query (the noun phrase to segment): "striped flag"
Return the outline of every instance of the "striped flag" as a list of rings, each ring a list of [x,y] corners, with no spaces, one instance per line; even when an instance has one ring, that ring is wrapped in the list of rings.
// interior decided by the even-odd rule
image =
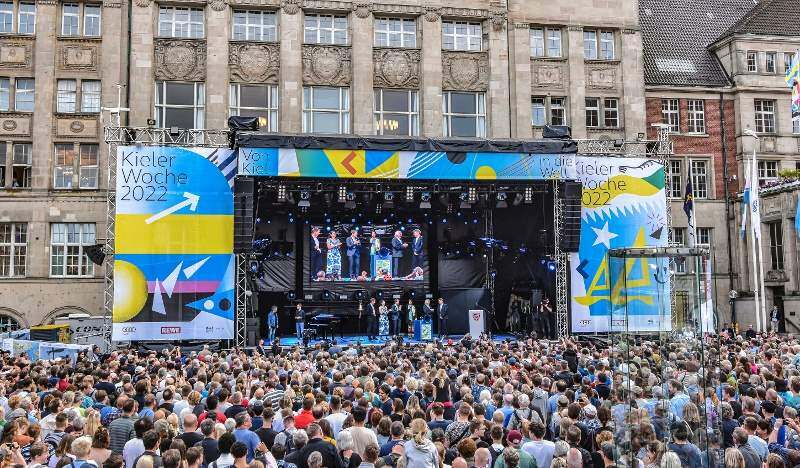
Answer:
[[[757,162],[755,149],[754,148],[751,166],[751,175],[750,175],[752,186],[749,196],[751,216],[751,225],[753,234],[755,239],[759,240],[761,236],[761,223],[758,172]]]
[[[786,86],[790,88],[794,85],[796,81],[800,80],[800,53],[795,53],[791,64],[786,72],[785,79]]]
[[[747,216],[750,209],[750,196],[751,184],[749,171],[746,170],[744,175],[745,177],[745,186],[743,194],[742,204],[741,221],[741,226],[740,233],[742,239],[745,239],[746,235]]]
[[[689,178],[686,185],[683,209],[687,217],[688,225],[688,240],[687,245],[690,247],[696,247],[696,232],[694,214],[694,203],[693,190],[691,180],[691,178]]]

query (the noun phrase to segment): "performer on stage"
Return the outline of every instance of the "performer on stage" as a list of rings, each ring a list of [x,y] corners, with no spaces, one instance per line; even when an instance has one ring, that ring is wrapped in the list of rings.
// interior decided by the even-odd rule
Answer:
[[[316,280],[318,272],[323,271],[323,258],[319,239],[320,229],[314,226],[311,230],[310,254],[309,271],[311,281]]]
[[[366,319],[368,340],[372,340],[376,339],[377,332],[378,332],[377,328],[378,316],[377,312],[376,299],[373,297],[367,305],[366,310],[367,315]]]
[[[403,242],[402,237],[402,232],[398,230],[399,231],[395,231],[394,236],[392,239],[392,261],[393,265],[392,270],[392,277],[400,277],[399,266],[400,258],[402,258],[404,254],[404,250],[408,247],[408,244]]]
[[[542,338],[548,339],[552,339],[554,333],[554,329],[552,321],[553,316],[552,312],[552,308],[549,302],[549,298],[545,297],[542,301],[542,304],[540,305],[542,325]]]
[[[412,243],[412,262],[411,269],[412,267],[412,272],[418,268],[422,268],[423,263],[424,259],[424,247],[420,229],[413,229],[413,235],[414,239]]]
[[[437,312],[438,318],[438,330],[440,337],[445,337],[447,334],[447,326],[448,308],[447,304],[445,304],[444,300],[441,296],[438,300]]]
[[[392,308],[391,306],[390,320],[391,318],[390,327],[390,335],[395,336],[399,335],[400,331],[401,305],[399,299],[395,299]]]
[[[434,311],[433,310],[430,303],[430,299],[426,298],[423,305],[423,315],[425,319],[430,320],[431,320]]]
[[[374,278],[377,276],[377,271],[375,261],[375,257],[380,249],[381,248],[380,241],[375,230],[373,230],[371,234],[370,241],[370,267],[371,277]]]
[[[346,240],[346,254],[348,258],[348,269],[350,279],[355,279],[358,277],[360,266],[360,257],[361,243],[356,229],[351,230],[350,235]]]
[[[296,330],[297,337],[301,342],[303,338],[304,328],[304,323],[306,312],[302,309],[302,305],[298,302],[296,306],[295,316]]]
[[[330,233],[326,243],[327,251],[327,256],[326,275],[335,281],[341,278],[341,253],[339,249],[341,245],[341,241],[337,237],[336,232],[332,230]]]
[[[278,327],[278,306],[273,305],[270,310],[267,317],[267,323],[268,329],[267,342],[270,343],[275,339],[277,327]]]
[[[385,300],[381,300],[379,308],[379,335],[383,336],[387,336],[389,333],[389,328],[388,309]]]
[[[407,307],[407,317],[408,321],[407,326],[408,334],[413,336],[413,323],[416,318],[416,311],[415,306],[412,299],[409,299]]]

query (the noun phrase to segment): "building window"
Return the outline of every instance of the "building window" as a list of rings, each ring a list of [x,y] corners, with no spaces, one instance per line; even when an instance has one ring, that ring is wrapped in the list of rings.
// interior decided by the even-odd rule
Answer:
[[[401,135],[414,136],[418,135],[419,117],[417,90],[376,89],[374,98],[375,110],[376,133],[380,135]]]
[[[754,101],[755,115],[755,120],[756,132],[761,133],[775,133],[775,100],[763,100],[757,99]]]
[[[747,66],[747,71],[753,73],[758,72],[758,53],[754,51],[748,51],[746,56]]]
[[[13,33],[14,4],[11,2],[0,2],[0,33]]]
[[[668,244],[674,246],[684,246],[686,241],[686,228],[670,228],[668,232]],[[672,257],[670,259],[671,267],[676,274],[686,274],[686,257]]]
[[[600,128],[602,122],[602,126],[606,128],[618,128],[620,123],[619,116],[619,100],[615,98],[586,98],[585,102],[586,126],[590,128]]]
[[[613,31],[584,30],[584,58],[587,60],[594,60],[598,59],[607,60],[613,60],[615,57],[615,41]]]
[[[690,160],[690,166],[693,197],[696,199],[704,199],[708,198],[708,175],[707,160]]]
[[[304,87],[303,94],[303,132],[315,133],[342,134],[349,133],[350,119],[349,89],[342,87]]]
[[[32,157],[32,143],[13,143],[12,166],[12,188],[31,188]]]
[[[66,3],[62,5],[62,21],[61,36],[79,36],[80,14],[80,5],[73,3]]]
[[[27,223],[0,223],[0,277],[24,277],[26,273],[27,237]]]
[[[562,34],[561,29],[551,28],[532,28],[530,32],[531,50],[531,56],[536,57],[549,57],[558,58],[562,56]]]
[[[310,14],[305,16],[304,37],[304,42],[308,44],[327,44],[346,45],[348,41],[348,24],[346,16]]]
[[[374,39],[376,47],[389,47],[412,48],[416,47],[416,23],[413,19],[393,18],[376,18],[375,25]]]
[[[678,99],[662,99],[661,103],[662,123],[668,125],[669,132],[676,133],[680,133],[680,124],[679,101]]]
[[[5,142],[0,142],[0,188],[5,187],[6,170],[7,158],[7,146]]]
[[[780,221],[767,223],[769,227],[770,244],[771,264],[771,270],[784,270],[784,264],[783,239],[782,226],[782,222]]]
[[[486,116],[485,107],[485,94],[478,92],[474,93],[466,92],[444,92],[443,97],[443,128],[445,137],[485,137]]]
[[[0,78],[0,111],[10,111],[10,88],[11,86],[9,78]]]
[[[21,34],[31,35],[35,34],[36,16],[36,7],[35,3],[19,3],[18,18],[18,33]]]
[[[17,78],[15,81],[15,110],[23,112],[32,112],[34,108],[34,78]]]
[[[101,82],[96,80],[83,80],[81,83],[81,106],[82,112],[89,113],[99,113],[101,106]]]
[[[696,233],[696,246],[701,247],[705,247],[710,249],[712,241],[712,228],[704,227],[697,227],[695,231]],[[698,258],[700,266],[700,273],[706,273],[708,268],[708,262],[702,258]]]
[[[586,98],[585,103],[586,123],[586,127],[595,128],[600,126],[600,99],[596,98]]]
[[[73,186],[73,180],[75,160],[76,153],[74,144],[70,143],[55,144],[55,152],[53,189],[71,189]]]
[[[274,132],[278,132],[278,91],[277,86],[273,85],[239,84],[230,84],[230,107],[229,111],[231,116],[237,116],[258,117],[261,129],[265,131]]]
[[[0,332],[9,332],[17,330],[20,328],[18,321],[12,317],[7,315],[0,315]]]
[[[469,51],[480,51],[482,48],[482,28],[480,23],[457,21],[443,21],[442,25],[443,31],[443,36],[442,47],[446,50]]]
[[[777,52],[767,52],[765,55],[765,69],[767,73],[776,73],[777,69]]]
[[[163,81],[157,81],[156,86],[156,107],[155,111],[157,126],[164,128],[176,127],[187,129],[202,129],[204,124],[204,83],[194,83]]]
[[[81,144],[79,149],[80,153],[79,164],[79,188],[84,189],[98,189],[98,159],[99,145],[95,144]]]
[[[76,81],[71,79],[61,79],[57,81],[57,112],[62,113],[73,113],[76,111],[77,91]]]
[[[705,119],[704,100],[696,100],[692,99],[687,101],[687,118],[688,132],[694,134],[703,134],[706,132]]]
[[[604,126],[607,128],[617,128],[620,126],[619,115],[619,103],[618,99],[614,98],[604,98]]]
[[[566,125],[566,98],[562,97],[537,96],[532,98],[532,125],[538,127],[546,125]]]
[[[84,35],[96,37],[101,35],[101,11],[100,6],[94,5],[84,5]]]
[[[679,199],[683,197],[682,167],[682,161],[677,159],[671,159],[667,167],[668,171],[667,177],[668,179],[668,197],[671,198]]]
[[[52,223],[51,228],[50,255],[51,263],[50,277],[93,277],[94,267],[92,263],[84,253],[84,248],[95,244],[95,225],[88,223]]]
[[[795,53],[791,52],[784,52],[783,54],[784,68],[784,74],[788,72],[791,68],[793,64],[795,57]]]
[[[800,117],[796,117],[792,119],[792,128],[793,128],[792,132],[795,134],[800,134]]]
[[[778,161],[770,160],[757,160],[758,181],[760,185],[777,180],[779,175],[778,166],[779,166]]]
[[[273,42],[277,40],[277,17],[275,13],[270,11],[233,11],[233,21],[232,36],[233,40],[243,40]]]
[[[161,6],[159,10],[159,37],[189,38],[204,38],[204,18],[202,9],[181,7],[165,7]]]

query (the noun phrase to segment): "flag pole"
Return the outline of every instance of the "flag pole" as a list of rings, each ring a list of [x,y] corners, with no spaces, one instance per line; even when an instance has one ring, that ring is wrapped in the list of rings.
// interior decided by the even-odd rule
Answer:
[[[756,244],[755,235],[751,233],[750,239],[752,266],[753,289],[755,302],[756,331],[761,333],[762,329],[761,310],[759,298],[759,289],[758,273],[756,253]],[[753,181],[751,179],[752,189],[758,190],[758,184],[757,180]],[[750,164],[749,173],[752,174],[752,161]],[[756,222],[753,216],[751,219],[751,224]]]

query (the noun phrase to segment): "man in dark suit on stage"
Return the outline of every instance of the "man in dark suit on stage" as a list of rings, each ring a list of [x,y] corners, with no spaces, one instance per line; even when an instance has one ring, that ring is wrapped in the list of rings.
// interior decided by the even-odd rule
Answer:
[[[412,271],[417,267],[422,268],[423,264],[424,256],[424,249],[423,240],[420,229],[414,229],[413,234],[414,238],[412,242],[412,263],[411,267]]]
[[[392,265],[393,263],[392,277],[396,278],[400,276],[399,265],[400,258],[402,258],[404,254],[404,250],[408,247],[408,244],[403,242],[402,237],[402,232],[398,230],[399,231],[395,231],[394,236],[392,239]]]
[[[400,299],[395,299],[393,304],[390,310],[390,316],[389,314],[390,322],[390,336],[398,336],[400,329],[400,319],[402,306],[400,304]]]
[[[366,311],[367,315],[366,319],[367,327],[367,331],[368,339],[372,340],[376,339],[377,331],[377,313],[376,300],[373,296],[370,300],[366,307]]]
[[[346,254],[348,258],[348,264],[349,276],[352,280],[359,276],[360,260],[360,241],[357,230],[352,229],[350,235],[346,240]]]
[[[321,230],[317,227],[313,227],[311,230],[310,253],[309,262],[309,270],[310,278],[312,281],[316,278],[317,274],[322,268],[323,257],[320,245],[319,236]]]
[[[448,308],[447,304],[445,304],[444,300],[441,296],[438,300],[437,308],[438,326],[438,332],[441,338],[447,335],[447,326]]]

